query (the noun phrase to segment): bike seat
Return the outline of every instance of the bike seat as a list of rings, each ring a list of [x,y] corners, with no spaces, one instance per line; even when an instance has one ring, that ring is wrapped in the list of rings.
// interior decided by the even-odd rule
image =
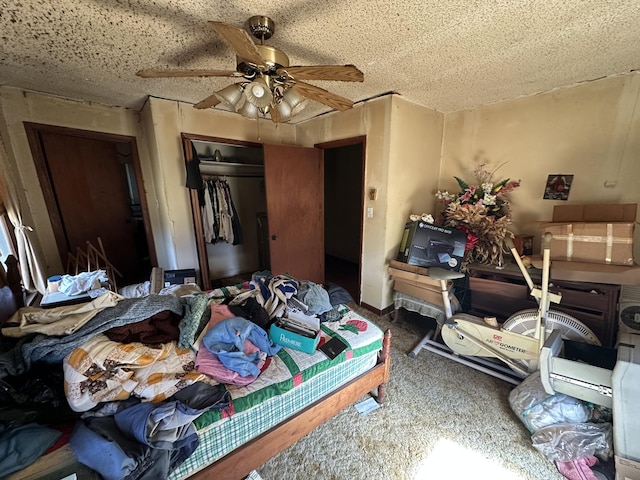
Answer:
[[[439,280],[444,280],[446,281],[462,278],[466,275],[463,273],[457,272],[436,267],[429,267],[428,270],[428,276],[434,279]]]

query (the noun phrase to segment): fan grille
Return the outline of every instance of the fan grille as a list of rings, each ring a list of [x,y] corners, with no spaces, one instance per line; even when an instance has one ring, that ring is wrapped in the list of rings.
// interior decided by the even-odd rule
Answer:
[[[578,320],[566,313],[554,310],[549,310],[547,314],[546,328],[547,334],[554,330],[560,330],[563,339],[579,341],[595,345],[602,345],[594,332]],[[507,319],[501,327],[505,330],[528,336],[534,335],[538,313],[538,309],[526,309],[518,312]]]
[[[629,304],[625,303],[619,303],[619,309],[620,313],[619,314],[620,324],[621,328],[623,325],[636,332],[640,329],[640,305],[636,303]]]
[[[573,317],[563,312],[552,310],[547,311],[546,330],[547,337],[552,330],[559,330],[563,339],[582,342],[594,345],[601,345],[601,343],[595,334],[586,326],[581,322]],[[533,337],[535,332],[536,323],[538,315],[538,309],[526,309],[518,312],[507,319],[502,326],[503,329],[514,333],[519,333],[523,335]],[[512,360],[526,370],[530,370],[530,360]]]

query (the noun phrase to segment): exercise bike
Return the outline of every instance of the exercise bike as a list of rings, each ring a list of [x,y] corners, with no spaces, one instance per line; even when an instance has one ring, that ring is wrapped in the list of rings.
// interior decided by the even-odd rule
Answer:
[[[493,317],[483,318],[465,313],[453,314],[449,295],[448,282],[454,279],[462,278],[465,274],[436,268],[429,268],[428,276],[440,281],[445,317],[444,321],[437,324],[436,330],[428,333],[408,356],[413,357],[423,348],[507,381],[516,384],[538,368],[539,356],[548,334],[556,328],[564,338],[598,345],[599,341],[593,332],[581,322],[567,314],[549,309],[551,302],[558,303],[562,300],[560,294],[549,292],[550,250],[551,233],[546,233],[543,242],[543,262],[541,283],[540,287],[535,286],[528,272],[510,239],[506,240],[511,252],[533,296],[538,304],[538,309],[529,309],[514,313],[501,327]],[[439,331],[445,345],[435,340]]]

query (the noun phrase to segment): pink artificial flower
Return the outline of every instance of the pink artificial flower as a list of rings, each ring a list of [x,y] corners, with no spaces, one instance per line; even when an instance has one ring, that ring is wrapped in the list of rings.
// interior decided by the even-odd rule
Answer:
[[[464,225],[461,225],[456,228],[466,233],[466,242],[465,251],[468,251],[473,249],[477,243],[478,241],[478,237],[474,234]]]

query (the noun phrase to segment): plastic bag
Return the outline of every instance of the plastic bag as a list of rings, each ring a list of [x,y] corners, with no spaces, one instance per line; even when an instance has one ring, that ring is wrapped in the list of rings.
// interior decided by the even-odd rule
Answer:
[[[540,371],[533,373],[520,384],[513,389],[509,396],[509,403],[515,414],[519,417],[530,432],[534,432],[547,426],[562,423],[583,423],[592,420],[593,409],[588,403],[561,393],[550,395],[545,391],[540,378]]]
[[[549,460],[554,461],[566,462],[590,456],[595,456],[605,461],[613,455],[612,440],[612,423],[579,423],[577,424],[559,424],[541,428],[532,435],[532,442],[534,447],[546,456]]]

